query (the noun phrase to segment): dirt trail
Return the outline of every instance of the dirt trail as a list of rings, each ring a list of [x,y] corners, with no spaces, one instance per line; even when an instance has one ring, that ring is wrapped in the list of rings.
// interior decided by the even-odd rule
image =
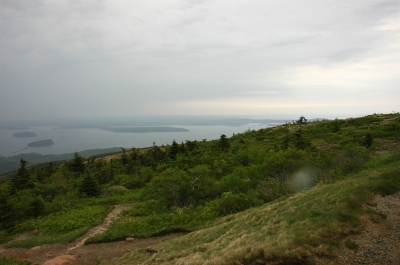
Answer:
[[[70,248],[68,248],[67,252],[64,254],[68,254],[72,251],[78,248],[83,246],[86,240],[96,235],[104,233],[111,224],[116,217],[122,212],[120,211],[128,209],[133,206],[131,205],[116,205],[113,210],[109,213],[101,225],[95,227],[91,229],[80,239],[78,239],[78,243],[74,246]]]

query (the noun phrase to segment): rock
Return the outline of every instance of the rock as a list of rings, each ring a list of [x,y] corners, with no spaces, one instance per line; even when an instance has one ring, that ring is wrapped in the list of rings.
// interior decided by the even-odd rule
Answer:
[[[47,258],[53,258],[54,256],[54,254],[48,253],[46,255]]]
[[[126,242],[133,242],[135,239],[131,237],[127,237],[129,238],[126,238]]]
[[[28,251],[32,252],[35,252],[40,250],[42,248],[39,246],[37,246],[32,248]]]
[[[75,256],[69,255],[63,255],[47,261],[42,264],[43,265],[62,265],[69,264],[76,260]]]

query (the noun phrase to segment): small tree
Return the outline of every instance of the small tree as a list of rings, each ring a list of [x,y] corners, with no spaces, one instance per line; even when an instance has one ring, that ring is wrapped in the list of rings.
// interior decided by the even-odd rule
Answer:
[[[219,142],[218,144],[220,149],[222,150],[226,150],[229,149],[230,145],[225,134],[222,134],[220,137]]]
[[[307,119],[303,116],[302,116],[299,118],[300,119],[296,121],[296,123],[301,125],[307,123]]]
[[[20,158],[20,167],[18,170],[16,175],[12,178],[11,182],[11,186],[12,192],[14,192],[18,190],[22,190],[32,188],[34,187],[34,185],[31,178],[30,173],[26,166],[27,161],[26,161],[22,158]]]
[[[340,126],[338,118],[337,117],[334,121],[333,126],[333,131],[334,133],[340,131]]]
[[[123,152],[123,154],[121,156],[121,161],[124,166],[128,164],[129,160],[128,161],[128,157],[124,148],[121,148]]]
[[[75,151],[74,159],[73,159],[71,164],[70,165],[70,170],[73,172],[83,174],[85,170],[84,158],[81,156],[76,152]]]
[[[310,146],[310,142],[306,139],[303,137],[302,132],[303,131],[299,130],[298,131],[294,133],[295,137],[294,143],[297,149],[304,149]]]
[[[0,225],[3,229],[7,229],[13,227],[18,219],[18,215],[16,214],[16,210],[14,205],[10,202],[9,197],[4,194],[0,194]]]
[[[370,148],[372,145],[374,140],[372,135],[369,131],[364,137],[362,145],[363,144],[365,147]]]
[[[175,160],[175,159],[177,155],[180,151],[180,150],[179,146],[175,140],[173,140],[171,148],[169,150],[169,157],[174,160]]]
[[[89,174],[85,174],[85,176],[81,184],[79,189],[81,194],[83,194],[87,196],[88,197],[95,197],[100,195],[100,190],[99,186],[93,177]]]

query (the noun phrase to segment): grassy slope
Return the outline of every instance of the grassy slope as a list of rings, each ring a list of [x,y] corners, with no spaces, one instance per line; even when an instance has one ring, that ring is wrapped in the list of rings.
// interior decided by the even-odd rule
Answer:
[[[111,264],[233,264],[238,262],[242,264],[251,264],[264,261],[285,261],[290,263],[311,261],[313,255],[334,255],[337,248],[345,236],[360,231],[360,216],[367,213],[375,220],[385,217],[381,214],[363,209],[362,204],[370,202],[375,192],[385,195],[400,191],[400,152],[390,155],[386,155],[368,163],[363,171],[332,183],[319,185],[306,192],[300,193],[281,201],[267,204],[244,212],[219,219],[211,227],[191,233],[183,237],[157,245],[150,249],[140,249],[114,260]]]

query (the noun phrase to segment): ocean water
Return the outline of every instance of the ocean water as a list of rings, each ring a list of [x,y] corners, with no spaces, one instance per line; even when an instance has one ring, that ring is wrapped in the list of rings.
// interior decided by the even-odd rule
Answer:
[[[218,139],[222,133],[229,137],[236,133],[241,133],[247,130],[257,130],[263,128],[270,127],[271,125],[249,124],[241,126],[199,126],[171,125],[171,127],[187,128],[190,132],[138,133],[119,133],[95,129],[61,129],[57,127],[42,126],[40,127],[31,127],[26,130],[8,130],[0,129],[0,155],[5,157],[16,155],[23,153],[54,154],[70,153],[93,149],[100,149],[116,147],[123,147],[129,149],[134,148],[139,148],[152,146],[154,141],[158,146],[171,144],[173,140],[179,143],[186,140],[195,140],[200,141],[203,139],[209,140]],[[46,139],[53,139],[54,145],[43,147],[30,147],[26,149],[28,143]],[[13,133],[27,131],[34,132],[39,136],[22,138],[18,137],[13,137]]]

